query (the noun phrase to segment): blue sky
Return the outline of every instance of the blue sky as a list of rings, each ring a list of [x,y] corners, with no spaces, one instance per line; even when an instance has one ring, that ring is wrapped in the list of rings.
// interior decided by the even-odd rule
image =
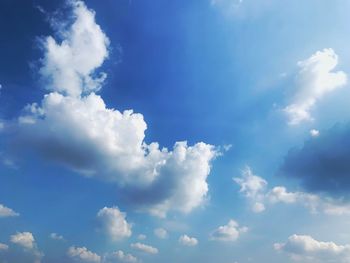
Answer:
[[[349,106],[350,94],[348,76],[350,72],[349,17],[350,4],[344,1],[212,0],[147,1],[127,0],[16,1],[1,0],[0,8],[0,262],[40,262],[55,263],[92,262],[97,263],[134,262],[216,262],[220,263],[279,262],[350,262],[349,218],[350,214],[350,146]]]

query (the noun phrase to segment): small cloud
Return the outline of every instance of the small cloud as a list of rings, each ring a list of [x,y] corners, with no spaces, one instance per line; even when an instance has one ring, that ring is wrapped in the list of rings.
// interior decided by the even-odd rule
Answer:
[[[168,232],[163,228],[157,228],[154,230],[154,234],[159,238],[162,239],[166,239],[168,236]]]
[[[110,253],[105,256],[103,260],[103,263],[136,263],[140,261],[134,256],[130,254],[128,254],[120,250],[118,250],[118,251]]]
[[[101,257],[97,254],[88,250],[86,247],[75,247],[73,246],[68,249],[67,255],[74,260],[75,260],[79,262],[100,263],[101,261]]]
[[[55,240],[64,240],[63,236],[61,235],[56,234],[58,233],[52,233],[48,236],[52,239]]]
[[[0,243],[0,252],[3,251],[8,250],[9,246],[6,244]]]
[[[7,207],[1,204],[0,205],[0,218],[3,217],[14,217],[19,216],[19,213],[16,212],[10,208]]]
[[[227,225],[219,226],[216,230],[215,229],[211,235],[210,239],[212,240],[225,241],[235,241],[239,238],[240,234],[244,233],[248,231],[248,227],[240,227],[238,223],[237,222],[233,220],[229,220],[228,224]]]
[[[156,254],[158,253],[158,249],[149,245],[147,245],[142,243],[136,242],[138,243],[133,243],[130,245],[133,249],[149,254]]]
[[[181,235],[179,239],[179,243],[185,246],[196,246],[198,244],[198,240],[197,239],[193,237],[189,237],[188,235]]]
[[[313,129],[311,130],[310,131],[310,135],[313,137],[318,137],[320,134],[319,130]]]

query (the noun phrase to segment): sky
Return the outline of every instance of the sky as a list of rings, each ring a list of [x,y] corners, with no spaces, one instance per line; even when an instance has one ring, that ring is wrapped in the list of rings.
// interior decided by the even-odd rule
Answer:
[[[213,263],[294,263],[346,263],[350,262],[350,143],[350,51],[349,44],[350,2],[338,0],[329,1],[277,0],[155,0],[151,1],[129,0],[30,0],[26,1],[0,0],[0,263],[70,263],[79,262],[102,263],[190,263],[194,262]]]

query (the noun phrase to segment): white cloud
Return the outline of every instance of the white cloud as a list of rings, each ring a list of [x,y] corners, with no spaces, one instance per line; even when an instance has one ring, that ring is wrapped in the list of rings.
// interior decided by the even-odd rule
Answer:
[[[150,254],[156,254],[158,253],[158,249],[149,245],[147,245],[142,243],[136,242],[138,243],[133,243],[132,242],[131,247],[139,251]]]
[[[229,220],[228,224],[226,225],[220,226],[212,233],[210,238],[211,240],[226,241],[235,241],[239,238],[240,234],[244,233],[249,229],[246,227],[240,227],[238,223],[237,222],[233,220]]]
[[[10,239],[12,243],[16,244],[23,247],[27,249],[33,249],[35,246],[35,240],[33,235],[29,232],[19,232],[13,235],[12,235]]]
[[[266,189],[267,182],[262,178],[253,174],[249,167],[242,172],[242,178],[234,178],[234,181],[241,186],[240,192],[242,192],[249,201],[251,206],[252,211],[258,213],[262,212],[266,209],[266,205],[273,205],[278,203],[291,204],[299,204],[304,206],[309,209],[311,213],[316,213],[321,212],[330,215],[341,215],[350,214],[350,204],[342,202],[344,200],[338,200],[304,192],[290,192],[283,186],[277,186],[270,189]]]
[[[193,237],[189,237],[188,235],[181,235],[179,239],[179,243],[185,246],[196,246],[198,244],[198,240],[197,239]]]
[[[63,236],[56,233],[52,233],[48,236],[52,239],[57,240],[64,240]]]
[[[10,208],[7,207],[1,204],[0,205],[0,218],[3,217],[12,217],[19,216],[19,213],[16,212]]]
[[[154,233],[158,238],[162,239],[166,239],[168,236],[168,232],[163,228],[156,228],[155,230],[154,228]]]
[[[28,232],[17,232],[16,234],[12,235],[11,234],[10,241],[13,243],[24,248],[26,252],[27,251],[30,252],[35,258],[35,263],[40,263],[42,258],[44,255],[43,253],[39,251],[33,235],[32,233]]]
[[[204,203],[208,191],[207,176],[209,175],[212,161],[218,154],[218,149],[211,145],[201,142],[189,147],[186,142],[176,142],[172,151],[159,147],[158,143],[145,144],[145,133],[147,126],[142,114],[134,113],[131,109],[123,112],[107,107],[102,98],[93,92],[98,89],[91,78],[107,56],[107,38],[95,22],[93,11],[87,9],[83,3],[77,1],[73,6],[75,18],[71,28],[66,30],[61,34],[64,38],[60,45],[51,37],[47,38],[45,49],[45,56],[41,72],[49,81],[48,87],[52,92],[46,95],[40,104],[34,103],[26,107],[26,112],[18,118],[18,141],[20,145],[30,148],[38,152],[45,158],[60,163],[85,176],[95,177],[118,184],[120,193],[140,211],[146,211],[154,215],[164,217],[169,210],[187,213]]]
[[[241,172],[242,177],[238,178],[238,177],[232,179],[240,186],[240,192],[253,203],[252,206],[252,210],[257,213],[261,212],[265,210],[265,207],[263,203],[262,204],[264,197],[264,192],[266,188],[267,184],[267,182],[262,178],[253,174],[252,170],[248,166]]]
[[[131,224],[129,224],[126,220],[126,213],[121,212],[117,207],[107,208],[109,207],[105,207],[98,211],[97,216],[101,223],[103,228],[104,232],[110,236],[112,240],[118,240],[129,237],[131,236],[132,232],[131,228],[132,228]]]
[[[321,134],[320,133],[318,130],[314,129],[311,129],[313,130],[310,130],[310,135],[313,137],[317,137]]]
[[[108,56],[108,52],[109,40],[100,27],[95,21],[95,15],[94,11],[87,9],[86,5],[81,1],[71,1],[73,6],[74,22],[69,29],[62,29],[59,33],[63,38],[62,42],[57,41],[51,36],[47,37],[44,42],[45,55],[42,61],[43,65],[40,72],[47,81],[47,88],[52,91],[58,91],[73,96],[79,96],[81,93],[99,90],[103,82],[106,77],[106,73],[101,73],[99,77],[95,77],[95,70],[102,65],[104,61]]]
[[[6,244],[0,243],[0,251],[8,250],[9,246]]]
[[[68,249],[67,255],[73,259],[74,260],[80,262],[101,263],[101,257],[95,253],[94,253],[90,251],[85,247],[75,247],[73,246]]]
[[[123,251],[119,250],[118,251],[111,253],[110,253],[104,257],[103,262],[106,263],[136,263],[140,261],[134,256],[130,254],[124,253]]]
[[[305,121],[313,120],[310,112],[317,102],[317,101],[321,99],[327,94],[343,86],[347,83],[347,75],[342,71],[332,72],[338,64],[338,57],[333,49],[325,49],[321,51],[318,51],[309,58],[303,61],[297,62],[300,69],[296,79],[297,90],[296,90],[291,102],[288,106],[284,108],[284,112],[288,115],[290,125],[295,125]]]
[[[287,243],[277,243],[273,245],[276,250],[285,252],[291,256],[295,260],[303,262],[310,262],[321,263],[332,262],[345,263],[350,261],[350,245],[338,245],[332,242],[321,242],[316,240],[310,236],[304,235],[293,235],[288,238]]]

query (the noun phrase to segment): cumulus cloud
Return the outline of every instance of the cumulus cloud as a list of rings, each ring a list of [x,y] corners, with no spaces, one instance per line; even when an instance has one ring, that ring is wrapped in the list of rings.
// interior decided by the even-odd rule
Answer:
[[[318,51],[306,60],[298,62],[299,70],[296,80],[297,88],[290,104],[284,108],[284,112],[288,115],[290,125],[295,125],[305,121],[309,121],[313,119],[310,112],[317,102],[326,95],[339,88],[344,86],[347,82],[347,75],[342,71],[332,72],[338,64],[338,57],[333,49],[325,49],[321,51]]]
[[[251,169],[242,171],[242,178],[234,178],[235,182],[241,186],[240,192],[243,192],[250,203],[252,211],[257,213],[262,212],[266,209],[266,205],[272,205],[280,203],[287,204],[297,204],[302,205],[309,209],[311,213],[316,213],[320,212],[331,215],[341,215],[350,214],[350,204],[339,198],[333,198],[321,195],[317,195],[312,193],[302,192],[301,191],[293,192],[288,191],[285,186],[277,186],[270,189],[266,189],[267,182],[262,178],[252,173]],[[253,184],[250,182],[263,182],[264,187],[255,187],[255,189],[259,189],[259,194],[247,194],[247,191],[251,193],[253,191],[251,190],[242,191],[242,186]],[[261,204],[262,208],[256,207],[256,206]],[[249,170],[249,173],[245,172]],[[249,187],[244,188],[249,189]]]
[[[97,215],[98,218],[101,223],[103,230],[107,235],[109,235],[112,240],[119,240],[125,238],[130,237],[132,233],[132,226],[126,220],[126,213],[120,211],[117,207],[113,207],[109,208],[105,207],[100,210],[99,211]]]
[[[45,39],[44,44],[44,48],[45,52],[40,72],[46,81],[46,88],[52,91],[57,91],[74,96],[78,96],[85,92],[96,91],[100,89],[103,82],[106,77],[106,73],[101,73],[97,78],[95,70],[101,66],[104,61],[108,56],[108,52],[109,40],[100,27],[95,21],[95,14],[93,10],[89,10],[82,1],[69,1],[73,6],[73,17],[74,23],[68,28],[61,27],[59,34],[63,37],[63,41],[58,41],[50,36]]]
[[[24,248],[24,250],[32,254],[35,258],[35,263],[40,263],[42,258],[44,255],[43,253],[39,251],[34,237],[32,233],[28,232],[17,232],[16,234],[12,235],[11,234],[10,241],[13,243]]]
[[[17,132],[18,136],[17,141],[20,146],[24,146],[39,153],[45,158],[60,163],[84,176],[93,177],[116,183],[124,198],[140,210],[164,217],[169,210],[173,210],[187,213],[202,204],[208,192],[207,177],[210,173],[211,163],[218,154],[218,149],[211,145],[201,142],[189,147],[186,142],[176,142],[172,151],[161,147],[156,143],[145,144],[145,133],[147,126],[142,114],[129,110],[122,112],[107,107],[101,97],[95,94],[102,82],[101,78],[94,78],[97,69],[108,55],[108,39],[96,23],[94,17],[94,12],[90,10],[80,1],[73,1],[73,21],[71,27],[64,30],[62,34],[63,40],[59,43],[51,37],[47,37],[44,47],[45,51],[41,73],[48,82],[47,86],[51,93],[45,95],[41,103],[34,103],[27,106],[24,113],[18,118]]]
[[[226,225],[220,226],[215,230],[211,233],[211,237],[210,238],[211,240],[226,241],[236,241],[242,233],[243,233],[247,232],[248,228],[246,227],[240,227],[238,223],[237,222],[233,220],[229,220],[229,221]]]
[[[110,253],[104,257],[103,262],[106,263],[136,263],[140,261],[134,256],[130,254],[124,253],[123,251],[119,250],[118,251],[111,253]]]
[[[316,240],[310,236],[304,235],[293,235],[288,238],[287,242],[283,243],[277,243],[273,245],[276,250],[284,252],[288,254],[294,259],[298,261],[307,262],[314,262],[318,263],[335,262],[344,263],[350,261],[350,245],[338,245],[332,242],[322,242]]]
[[[147,245],[142,243],[136,242],[138,243],[133,243],[130,245],[133,249],[149,254],[156,254],[158,253],[158,249],[149,245]]]
[[[325,131],[315,140],[307,140],[304,144],[302,148],[295,148],[289,151],[280,169],[280,174],[299,180],[302,186],[308,191],[322,193],[338,198],[349,199],[350,179],[350,124],[339,124],[327,131]]]
[[[85,247],[75,247],[73,246],[68,249],[67,255],[74,260],[78,262],[101,263],[101,257],[95,253],[94,253],[90,251]]]
[[[196,246],[198,244],[198,240],[197,239],[193,237],[189,237],[188,235],[184,235],[180,236],[179,240],[178,240],[180,244],[181,244],[185,246]]]
[[[19,213],[16,212],[10,208],[7,207],[1,204],[0,205],[0,218],[3,217],[14,217],[19,216]]]
[[[156,228],[155,230],[154,228],[154,233],[158,238],[162,239],[166,239],[168,236],[168,232],[163,228]]]
[[[8,250],[9,246],[6,244],[0,243],[0,251]]]

